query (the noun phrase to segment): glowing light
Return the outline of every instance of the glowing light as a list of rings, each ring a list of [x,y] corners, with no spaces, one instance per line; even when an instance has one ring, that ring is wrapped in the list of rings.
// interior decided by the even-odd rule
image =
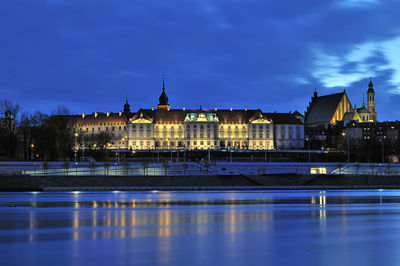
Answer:
[[[321,167],[319,168],[311,168],[310,170],[310,174],[326,174],[326,169],[325,167]]]
[[[73,191],[72,193],[76,195],[77,195],[81,192],[79,191]]]

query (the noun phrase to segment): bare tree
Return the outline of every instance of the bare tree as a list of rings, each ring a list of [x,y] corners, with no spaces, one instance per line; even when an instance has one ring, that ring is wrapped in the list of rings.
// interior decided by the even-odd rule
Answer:
[[[21,109],[22,109],[20,105],[18,104],[14,104],[11,100],[5,99],[0,99],[0,114],[1,116],[5,116],[7,112],[11,114],[13,117],[15,119]]]
[[[58,105],[55,110],[52,111],[51,115],[54,116],[69,115],[71,114],[71,110],[63,105]]]

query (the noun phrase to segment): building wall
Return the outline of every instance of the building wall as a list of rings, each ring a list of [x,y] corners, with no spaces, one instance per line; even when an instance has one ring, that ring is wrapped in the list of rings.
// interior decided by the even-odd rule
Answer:
[[[252,149],[256,150],[273,149],[277,148],[284,149],[302,148],[304,145],[304,126],[300,124],[274,125],[272,121],[262,118],[250,122],[240,121],[238,123],[226,122],[219,122],[218,119],[205,121],[176,121],[172,122],[164,121],[154,121],[150,118],[141,117],[135,120],[122,121],[110,116],[109,120],[103,117],[99,122],[93,116],[85,120],[84,116],[75,123],[74,128],[75,132],[88,135],[102,133],[110,133],[112,140],[107,146],[108,149],[129,149],[136,150],[159,149],[187,149],[191,150],[198,149]]]
[[[275,125],[275,136],[276,148],[279,149],[300,149],[304,148],[304,126],[300,124],[278,124],[280,125]]]

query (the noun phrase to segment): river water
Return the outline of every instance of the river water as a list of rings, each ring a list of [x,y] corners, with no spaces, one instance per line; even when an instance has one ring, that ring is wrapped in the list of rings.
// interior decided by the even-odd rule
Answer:
[[[204,265],[400,265],[400,190],[304,191],[254,191],[168,192],[155,191],[149,192],[38,192],[0,193],[0,265]]]

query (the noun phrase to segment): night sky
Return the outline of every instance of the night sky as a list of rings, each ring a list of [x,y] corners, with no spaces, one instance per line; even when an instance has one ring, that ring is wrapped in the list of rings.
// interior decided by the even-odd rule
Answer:
[[[378,120],[397,120],[400,116],[399,102],[400,98],[400,1],[381,0],[322,0],[298,1],[270,0],[266,1],[236,0],[216,1],[194,0],[151,1],[142,0],[2,0],[0,10],[0,98],[6,98],[23,105],[24,112],[39,110],[49,113],[61,103],[75,112],[121,111],[127,94],[133,111],[157,105],[162,85],[162,75],[165,75],[166,92],[172,108],[200,108],[212,108],[216,105],[220,108],[260,108],[267,112],[285,112],[297,110],[304,112],[315,87],[320,95],[347,90],[352,105],[360,106],[371,75],[376,95]]]

